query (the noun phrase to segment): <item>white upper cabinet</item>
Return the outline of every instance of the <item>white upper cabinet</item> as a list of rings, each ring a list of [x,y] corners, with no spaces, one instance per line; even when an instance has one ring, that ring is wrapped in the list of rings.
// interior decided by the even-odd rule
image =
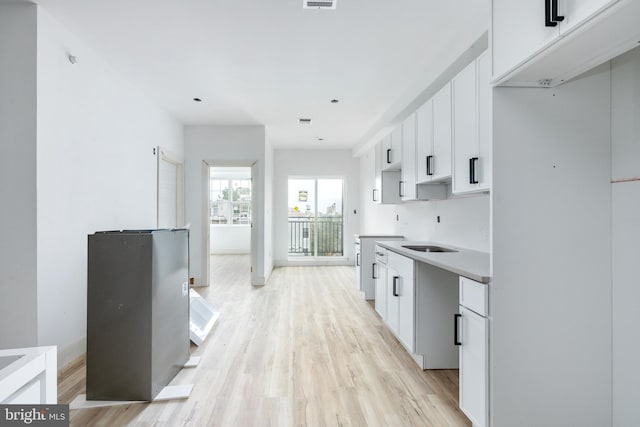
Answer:
[[[402,155],[402,126],[398,125],[393,131],[382,140],[382,171],[391,170],[400,170]]]
[[[372,190],[372,201],[375,203],[382,203],[382,197],[381,193],[382,183],[382,142],[378,142],[374,147],[375,165],[374,174],[375,172],[374,182],[374,186]]]
[[[545,27],[545,2],[551,0],[492,0],[492,42],[494,51],[493,60],[493,75],[496,79],[507,73],[541,50],[559,36],[559,27]]]
[[[487,51],[460,72],[452,81],[453,107],[453,162],[452,193],[457,194],[484,191],[489,191],[491,175],[491,89],[489,81],[489,56]]]
[[[558,8],[558,15],[563,17],[558,25],[561,34],[565,34],[573,30],[578,27],[589,19],[605,10],[620,0],[555,0]],[[550,0],[552,6],[554,0]]]
[[[492,79],[495,84],[518,86],[555,86],[588,70],[634,47],[640,35],[640,3],[636,0],[492,0],[491,40],[493,52]]]
[[[416,179],[418,183],[429,182],[432,178],[430,165],[432,161],[433,151],[433,98],[430,99],[416,111]]]
[[[476,109],[477,105],[476,92],[476,63],[472,62],[452,80],[453,98],[453,164],[452,193],[469,192],[475,184],[472,171],[477,158],[477,122]]]
[[[439,181],[451,178],[452,128],[452,103],[451,84],[449,81],[433,98],[433,149],[430,170],[432,181]]]
[[[490,64],[491,58],[490,53],[486,52],[477,58],[476,63],[477,84],[478,118],[478,165],[475,171],[478,183],[476,190],[489,191],[491,187],[492,179],[492,159],[493,123],[492,87],[490,83]]]
[[[394,170],[383,171],[382,166],[385,160],[385,155],[383,155],[383,151],[386,153],[384,145],[385,139],[376,144],[375,149],[375,168],[374,187],[371,193],[372,200],[374,203],[385,204],[397,204],[401,202],[399,194],[400,180],[400,171]]]
[[[400,193],[400,198],[405,201],[408,200],[416,200],[417,196],[416,179],[416,116],[415,112],[402,122],[402,151],[401,178],[399,189]]]
[[[435,181],[443,181],[451,178],[451,128],[452,124],[451,117],[452,113],[451,94],[451,84],[447,83],[436,95],[420,107],[416,113],[416,153],[417,183],[427,183]]]

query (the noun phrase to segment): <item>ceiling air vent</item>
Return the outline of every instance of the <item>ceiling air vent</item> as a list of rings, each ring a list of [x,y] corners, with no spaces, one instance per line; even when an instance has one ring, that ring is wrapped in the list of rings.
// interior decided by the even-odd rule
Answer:
[[[308,9],[335,9],[337,0],[303,0],[303,8]]]
[[[308,118],[298,118],[299,124],[310,124],[312,123],[312,119]]]

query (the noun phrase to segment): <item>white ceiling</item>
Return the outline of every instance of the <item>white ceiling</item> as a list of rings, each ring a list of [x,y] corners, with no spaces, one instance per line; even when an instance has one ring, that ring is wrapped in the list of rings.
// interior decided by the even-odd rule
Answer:
[[[184,124],[241,125],[265,125],[268,137],[276,148],[349,148],[364,144],[392,120],[433,80],[434,70],[440,70],[471,45],[488,27],[488,0],[339,0],[336,10],[305,10],[299,0],[36,0],[39,4],[164,108]],[[313,118],[313,124],[304,126],[297,123],[299,117]],[[193,102],[193,97],[203,98],[203,103]],[[340,100],[339,104],[330,104],[332,97]]]

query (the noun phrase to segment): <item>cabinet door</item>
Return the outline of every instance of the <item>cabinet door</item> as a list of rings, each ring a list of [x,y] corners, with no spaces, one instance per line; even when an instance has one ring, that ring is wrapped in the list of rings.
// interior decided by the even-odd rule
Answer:
[[[400,123],[388,136],[383,139],[382,164],[382,170],[399,170],[401,162],[402,131],[402,127]]]
[[[355,253],[356,257],[355,261],[356,275],[356,289],[360,291],[362,291],[362,287],[361,266],[361,250],[360,243],[356,241],[355,248]]]
[[[401,171],[382,171],[381,192],[381,204],[400,204],[401,200],[399,195],[400,191],[399,192],[401,177]]]
[[[400,196],[402,200],[416,200],[416,148],[416,125],[415,114],[412,114],[402,122],[402,154],[401,171]]]
[[[393,164],[393,157],[392,136],[393,135],[389,134],[382,139],[381,144],[381,170],[388,170],[392,168]]]
[[[399,311],[399,294],[397,293],[400,277],[399,273],[393,268],[387,265],[387,307],[387,312],[386,323],[394,334],[398,335]]]
[[[385,264],[376,263],[375,280],[375,308],[383,320],[387,320],[387,302],[388,298],[387,289],[387,270]]]
[[[459,356],[460,356],[459,369],[460,376],[459,383],[459,407],[472,422],[474,426],[481,427],[487,426],[488,402],[488,320],[460,305],[460,312],[461,316],[459,329],[461,346]]]
[[[478,160],[476,173],[478,182],[476,190],[490,191],[491,186],[492,166],[492,87],[490,84],[490,56],[487,50],[476,60],[477,68],[477,86],[478,108],[477,115],[478,119]]]
[[[382,142],[378,142],[374,148],[375,154],[375,160],[374,185],[371,196],[374,203],[381,203],[382,197],[381,198],[382,178]]]
[[[541,50],[545,46],[559,37],[559,27],[545,27],[545,0],[492,0],[491,35],[493,54],[493,70],[492,74],[494,79],[501,77]],[[583,0],[574,0],[578,2]]]
[[[433,157],[433,97],[420,107],[416,113],[416,179],[417,183],[427,182],[431,180],[431,166],[427,165],[429,161],[432,166],[434,161]]]
[[[451,177],[452,130],[452,106],[451,83],[449,82],[433,97],[433,157],[431,160],[430,170],[433,180],[443,180]]]
[[[620,0],[559,0],[559,15],[564,16],[564,20],[559,24],[560,30],[560,34],[565,34],[575,28],[584,23],[594,16],[604,11]]]
[[[415,353],[415,310],[414,306],[415,296],[415,286],[413,268],[413,262],[411,262],[410,270],[400,272],[400,278],[397,287],[397,292],[399,295],[399,310],[398,331],[397,336],[410,353]]]
[[[392,153],[391,159],[392,163],[396,168],[400,167],[402,156],[402,126],[398,125],[391,133],[391,145]]]
[[[478,136],[477,125],[476,72],[476,65],[475,61],[470,64],[452,80],[453,110],[453,164],[452,193],[468,192],[473,189],[471,172],[473,159],[477,157]]]

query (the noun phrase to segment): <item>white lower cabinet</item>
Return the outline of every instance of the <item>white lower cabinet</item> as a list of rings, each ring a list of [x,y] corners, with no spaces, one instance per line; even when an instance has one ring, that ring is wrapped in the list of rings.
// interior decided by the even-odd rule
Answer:
[[[458,308],[458,275],[426,263],[420,262],[388,250],[386,278],[386,314],[383,318],[388,326],[422,369],[457,369],[459,360],[458,349],[454,343],[451,325],[451,321]]]
[[[387,315],[388,296],[387,295],[387,270],[386,266],[387,254],[387,250],[377,245],[376,244],[375,249],[374,280],[375,298],[375,309],[381,317],[382,319],[386,319]]]
[[[409,352],[413,354],[415,350],[415,304],[414,261],[411,259],[393,252],[389,252],[387,264],[387,323],[390,328]]]
[[[472,422],[474,427],[484,427],[489,425],[488,418],[488,369],[489,365],[488,354],[489,331],[487,305],[487,286],[462,277],[460,277],[460,307],[456,327],[456,342],[459,346],[459,407]]]
[[[386,298],[387,302],[386,309],[386,316],[384,319],[387,325],[396,336],[398,335],[399,315],[399,301],[395,294],[396,294],[395,290],[400,276],[396,270],[388,264],[387,269],[386,290],[387,294]]]
[[[376,256],[376,241],[381,241],[402,240],[403,236],[383,235],[358,235],[356,242],[356,286],[363,297],[367,300],[372,300],[377,299],[376,286],[375,282],[376,278],[379,274],[379,263]]]
[[[362,289],[361,266],[361,244],[360,240],[356,240],[355,245],[355,252],[356,282],[356,288],[361,291]]]
[[[384,320],[387,316],[387,307],[388,303],[387,288],[387,267],[383,264],[376,263],[375,290],[375,309]]]

